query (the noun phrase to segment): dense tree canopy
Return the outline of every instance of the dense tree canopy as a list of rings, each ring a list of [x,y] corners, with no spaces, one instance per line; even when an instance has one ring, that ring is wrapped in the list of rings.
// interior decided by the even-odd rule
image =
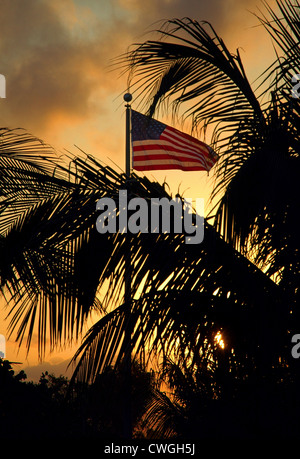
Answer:
[[[277,0],[278,13],[266,6],[266,16],[258,18],[277,49],[273,65],[260,76],[258,88],[254,89],[249,82],[239,53],[232,53],[211,25],[187,18],[170,20],[161,28],[159,40],[150,40],[138,45],[118,61],[129,74],[131,87],[146,105],[147,114],[152,117],[163,103],[174,108],[174,116],[190,117],[195,128],[213,127],[212,145],[220,157],[215,177],[213,196],[218,198],[217,204],[206,221],[204,242],[196,246],[185,245],[184,234],[99,234],[96,229],[96,202],[102,197],[113,197],[119,209],[118,191],[126,189],[129,197],[172,197],[167,187],[132,173],[130,178],[90,156],[72,156],[68,162],[59,159],[48,146],[26,133],[2,129],[0,135],[0,286],[9,301],[7,308],[10,329],[15,332],[20,345],[26,337],[29,349],[34,330],[38,332],[40,357],[44,354],[49,339],[51,349],[81,337],[87,319],[97,317],[74,357],[77,364],[72,381],[93,382],[114,364],[115,371],[130,354],[156,358],[173,393],[174,399],[166,399],[160,394],[148,400],[147,423],[162,434],[187,432],[190,426],[203,424],[196,411],[199,406],[206,407],[200,416],[207,416],[216,400],[224,400],[226,409],[232,403],[239,412],[238,400],[247,408],[255,398],[261,414],[285,393],[291,407],[293,390],[299,379],[299,371],[291,354],[291,339],[299,322],[298,300],[299,250],[297,219],[299,188],[299,98],[292,97],[291,76],[300,72],[299,38],[300,34],[299,2]],[[130,263],[131,302],[124,297],[124,279],[129,255]],[[175,422],[171,427],[162,416],[162,406]],[[192,421],[184,426],[181,422],[185,415]],[[255,411],[246,422],[255,423]],[[225,342],[222,348],[217,339],[218,335]],[[280,405],[277,420],[283,412]]]

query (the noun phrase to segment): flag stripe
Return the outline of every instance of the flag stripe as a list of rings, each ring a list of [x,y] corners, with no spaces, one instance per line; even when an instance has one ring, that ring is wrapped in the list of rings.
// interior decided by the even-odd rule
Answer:
[[[178,138],[171,135],[170,136],[168,132],[165,132],[161,135],[160,140],[161,140],[169,143],[180,148],[187,148],[192,151],[199,155],[199,150],[203,153],[209,155],[209,151],[207,147],[208,146],[204,146],[201,144],[198,145],[192,142],[189,142],[185,140],[180,139],[180,141]]]
[[[197,148],[190,144],[176,141],[176,142],[169,138],[170,137],[164,137],[163,134],[159,140],[163,141],[166,146],[169,145],[170,147],[174,147],[178,148],[182,150],[189,151],[199,157],[203,154],[207,156],[209,156],[209,151],[207,148],[201,147],[203,146]]]
[[[160,151],[153,155],[151,154],[142,154],[138,156],[134,157],[137,162],[150,160],[148,161],[165,160],[170,160],[186,162],[192,163],[194,162],[195,164],[199,163],[198,159],[193,161],[190,157],[185,157],[181,155],[174,157],[174,155],[164,153],[160,152]],[[203,161],[202,164],[205,165],[205,161]]]
[[[208,150],[208,146],[204,143],[190,136],[175,129],[167,126],[161,135],[161,139],[163,136],[167,136],[175,140],[177,140],[181,141],[181,143],[189,144],[190,146],[193,145],[197,150],[199,147],[203,147]]]
[[[218,158],[217,156],[209,146],[195,138],[178,130],[132,110],[132,139],[133,161],[133,168],[137,170],[162,170],[169,169],[192,170],[209,170],[214,165]]]
[[[151,151],[151,153],[147,152],[145,153],[143,152],[139,152],[139,154],[135,155],[135,165],[140,164],[141,161],[146,161],[148,160],[152,162],[161,159],[163,159],[167,161],[172,161],[172,160],[176,161],[189,162],[197,164],[197,163],[206,167],[207,169],[207,161],[200,159],[191,158],[190,156],[182,154],[176,154],[176,155],[165,152],[160,151],[162,150],[159,150],[155,151]]]
[[[210,153],[208,147],[201,147],[201,151],[199,153],[199,147],[197,150],[186,145],[178,146],[171,142],[160,139],[158,140],[154,140],[134,141],[133,146],[135,151],[156,149],[160,146],[160,149],[164,149],[167,151],[174,151],[174,152],[178,151],[182,152],[187,153],[196,158],[200,158],[204,155],[206,159],[211,160],[214,164],[214,162]]]
[[[182,160],[199,162],[203,165],[206,165],[206,171],[208,164],[211,168],[214,163],[211,158],[206,157],[198,155],[188,153],[180,149],[176,149],[172,148],[171,150],[159,148],[158,141],[155,145],[151,143],[150,146],[148,143],[146,149],[143,144],[141,145],[135,145],[134,150],[134,161],[136,165],[142,159],[146,161],[147,159],[152,160],[159,156],[162,158],[163,156],[166,160],[177,159],[182,158]]]
[[[185,150],[178,148],[174,148],[171,144],[169,145],[158,141],[154,145],[152,142],[146,146],[142,144],[137,145],[137,141],[133,144],[135,153],[134,157],[136,158],[140,152],[144,153],[148,152],[151,154],[157,151],[161,152],[164,151],[175,155],[180,154],[190,157],[192,159],[198,160],[211,161],[211,159],[205,155],[200,155],[192,151],[185,149]],[[205,156],[205,158],[202,157]]]
[[[140,171],[155,170],[167,170],[178,169],[184,171],[207,171],[207,168],[199,165],[191,164],[184,165],[183,163],[166,163],[164,160],[162,163],[156,164],[152,164],[148,161],[139,165],[135,165],[135,169]]]

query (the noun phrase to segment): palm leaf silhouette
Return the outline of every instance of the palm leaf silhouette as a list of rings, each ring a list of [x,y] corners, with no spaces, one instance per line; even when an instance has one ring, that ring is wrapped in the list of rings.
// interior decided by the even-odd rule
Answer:
[[[131,180],[92,157],[71,157],[69,163],[58,160],[48,148],[29,135],[19,137],[15,132],[3,130],[1,135],[0,210],[0,271],[1,287],[11,301],[9,308],[10,328],[21,344],[26,334],[28,349],[36,326],[38,331],[40,357],[44,355],[48,337],[51,348],[78,339],[92,313],[99,314],[73,359],[78,363],[73,377],[93,381],[97,374],[109,365],[118,363],[128,355],[127,331],[132,330],[131,345],[137,355],[146,346],[149,353],[186,359],[196,368],[226,359],[229,371],[245,377],[251,371],[268,372],[280,358],[288,360],[292,313],[297,316],[296,303],[299,248],[295,233],[297,209],[299,157],[299,107],[288,99],[283,85],[284,73],[266,89],[269,99],[263,105],[249,83],[239,54],[232,55],[210,24],[200,24],[190,19],[176,20],[168,22],[160,32],[171,41],[147,41],[119,60],[137,81],[133,86],[148,101],[147,110],[150,117],[161,103],[171,101],[177,114],[181,106],[187,106],[183,116],[192,116],[193,126],[214,127],[213,144],[221,158],[217,172],[214,194],[220,198],[213,212],[213,226],[206,220],[204,242],[198,246],[186,246],[183,234],[100,235],[96,230],[96,202],[102,197],[113,197],[118,207],[118,191],[126,188],[130,197],[171,197],[164,186],[132,173]],[[129,305],[124,298],[124,283],[127,257],[130,250],[132,273],[131,285],[133,300]],[[264,20],[265,25],[287,50],[288,36]],[[221,330],[227,345],[222,357],[215,343],[215,336]],[[271,72],[286,68],[277,59]],[[262,84],[266,84],[266,76],[262,75]]]

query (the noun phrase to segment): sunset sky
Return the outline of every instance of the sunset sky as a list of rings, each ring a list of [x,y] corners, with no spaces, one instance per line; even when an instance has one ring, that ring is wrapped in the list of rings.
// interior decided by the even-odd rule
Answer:
[[[119,72],[110,68],[111,60],[126,52],[131,45],[156,37],[152,30],[159,28],[159,21],[175,18],[190,17],[199,21],[210,21],[233,53],[238,46],[251,84],[275,57],[270,39],[253,13],[260,15],[259,10],[266,12],[260,0],[153,0],[148,2],[138,0],[0,0],[0,73],[6,77],[6,99],[0,99],[0,122],[3,127],[21,127],[50,144],[61,154],[68,150],[76,154],[76,146],[113,166],[112,161],[123,169],[125,165],[124,148],[125,121],[123,95],[128,90],[126,76],[120,77]],[[209,176],[204,172],[165,171],[146,174],[162,182],[165,178],[174,193],[179,187],[186,197],[204,197],[207,203],[213,181],[213,172]],[[23,352],[17,356],[14,342],[6,342],[6,357],[11,360],[23,362],[23,368],[36,364],[36,350],[34,344],[30,356],[26,361]],[[54,366],[62,361],[65,369],[65,361],[74,351],[68,351],[47,356],[46,370],[64,372]],[[0,319],[0,334],[6,335],[6,324]],[[133,99],[132,107],[139,110],[138,102]],[[274,0],[269,0],[269,5],[274,5]],[[209,138],[200,139],[209,143]]]

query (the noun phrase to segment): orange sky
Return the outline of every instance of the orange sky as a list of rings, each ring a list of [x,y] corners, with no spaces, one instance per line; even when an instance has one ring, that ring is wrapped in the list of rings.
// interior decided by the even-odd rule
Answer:
[[[6,99],[0,99],[0,124],[6,127],[23,127],[60,151],[69,150],[76,153],[75,144],[86,152],[109,163],[110,159],[123,168],[125,164],[124,147],[125,119],[122,95],[126,90],[126,77],[120,78],[118,72],[109,70],[110,60],[125,52],[133,44],[154,36],[149,31],[158,27],[153,22],[167,19],[187,17],[210,21],[233,53],[239,47],[251,83],[274,58],[270,39],[261,27],[257,27],[259,21],[251,12],[258,13],[264,7],[259,0],[154,0],[150,2],[138,0],[0,0],[1,11],[0,20],[0,73],[6,77]],[[213,174],[193,172],[165,171],[146,174],[162,182],[165,178],[174,193],[179,187],[186,197],[204,197],[207,203],[212,187]],[[24,367],[36,364],[36,347],[33,341],[33,349],[26,363],[23,351],[17,356],[14,342],[6,342],[7,359],[22,361]],[[47,356],[47,361],[55,365],[72,354],[68,351]],[[6,326],[0,318],[0,334],[6,335]],[[137,109],[137,102],[133,100],[132,107]],[[270,0],[268,4],[273,5],[275,0]]]

